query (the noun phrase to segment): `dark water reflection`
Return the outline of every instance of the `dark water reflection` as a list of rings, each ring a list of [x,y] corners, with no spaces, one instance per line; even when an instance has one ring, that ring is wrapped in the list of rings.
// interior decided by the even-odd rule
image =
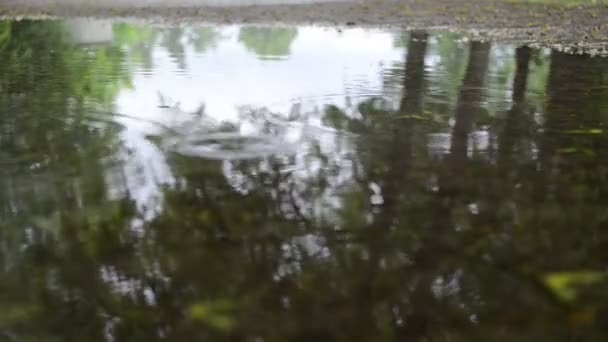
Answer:
[[[306,27],[157,27],[99,21],[73,20],[67,22],[29,21],[0,22],[0,220],[0,339],[11,341],[604,341],[608,340],[608,166],[608,59],[472,41],[451,33],[403,33]]]

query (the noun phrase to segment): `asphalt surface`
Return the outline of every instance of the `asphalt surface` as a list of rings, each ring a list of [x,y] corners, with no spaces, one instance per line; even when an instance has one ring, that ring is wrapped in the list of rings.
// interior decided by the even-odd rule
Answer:
[[[137,18],[155,22],[172,23],[192,22],[258,24],[311,24],[322,25],[392,27],[408,29],[425,29],[429,30],[444,29],[463,32],[482,38],[539,46],[550,47],[569,51],[608,55],[608,5],[564,7],[495,0],[0,0],[0,15],[6,17],[72,17]]]

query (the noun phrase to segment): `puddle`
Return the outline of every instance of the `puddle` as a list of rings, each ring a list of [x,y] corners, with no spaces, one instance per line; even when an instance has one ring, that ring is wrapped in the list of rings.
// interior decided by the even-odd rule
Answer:
[[[107,20],[73,19],[62,21],[0,21],[0,190],[0,289],[0,334],[8,340],[193,341],[258,341],[499,340],[605,340],[608,306],[605,258],[608,143],[608,59],[478,41],[455,33],[305,26],[156,26]]]

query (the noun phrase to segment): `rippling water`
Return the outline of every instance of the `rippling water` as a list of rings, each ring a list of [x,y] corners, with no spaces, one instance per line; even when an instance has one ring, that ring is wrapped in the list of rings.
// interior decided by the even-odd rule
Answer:
[[[65,21],[2,21],[0,30],[0,340],[21,341],[605,341],[608,337],[608,166],[608,59],[478,41],[448,32],[398,32],[355,28],[231,26],[159,26],[101,20],[74,19]]]

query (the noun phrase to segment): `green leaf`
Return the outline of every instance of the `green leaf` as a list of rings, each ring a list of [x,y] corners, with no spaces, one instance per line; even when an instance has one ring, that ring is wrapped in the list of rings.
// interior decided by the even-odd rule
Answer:
[[[597,283],[603,281],[605,276],[604,273],[595,271],[579,271],[577,272],[562,272],[550,273],[544,276],[543,279],[544,284],[561,300],[567,302],[571,302],[576,300],[578,296],[580,288],[585,286],[589,286]]]
[[[233,305],[230,301],[224,300],[216,300],[212,301],[200,301],[190,306],[189,311],[190,318],[195,321],[199,321],[219,330],[226,331],[231,329],[235,323],[232,312],[233,310]]]
[[[593,128],[591,129],[578,129],[565,131],[564,133],[569,134],[576,134],[593,135],[602,134],[604,133],[603,129]]]

